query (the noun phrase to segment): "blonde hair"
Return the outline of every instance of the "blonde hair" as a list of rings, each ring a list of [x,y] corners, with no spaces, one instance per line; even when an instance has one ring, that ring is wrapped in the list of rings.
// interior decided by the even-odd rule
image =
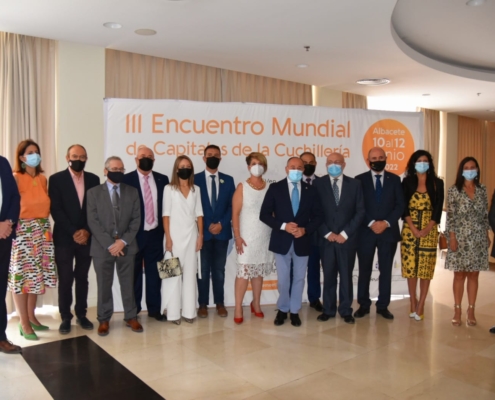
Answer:
[[[188,185],[191,190],[194,191],[194,168],[193,164],[191,160],[188,156],[184,155],[179,155],[176,159],[174,163],[171,179],[170,185],[175,189],[179,189],[180,184],[179,179],[177,172],[179,165],[182,160],[188,160],[190,164],[192,169],[192,173],[188,180]]]
[[[267,163],[267,159],[262,153],[256,152],[251,152],[246,158],[246,162],[248,167],[250,165],[252,160],[254,159],[259,161],[263,166],[266,172],[268,168]]]

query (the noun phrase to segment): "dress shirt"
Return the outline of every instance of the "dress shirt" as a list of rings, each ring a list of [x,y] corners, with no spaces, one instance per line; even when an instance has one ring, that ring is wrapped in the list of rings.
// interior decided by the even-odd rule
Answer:
[[[292,192],[294,188],[293,182],[291,182],[287,177],[287,179],[289,190],[290,199],[292,200]],[[299,194],[299,201],[301,198],[301,181],[298,181],[297,183],[297,187]],[[283,223],[280,229],[284,231],[287,223]]]
[[[119,196],[120,201],[121,201],[120,196],[121,198],[120,191],[120,184],[117,184],[111,183],[107,180],[106,182],[108,189],[110,197],[110,201],[112,202],[112,198],[113,188],[116,184],[117,188],[117,193]],[[126,242],[122,239],[118,239],[121,240],[127,247],[127,242]],[[110,245],[109,247],[111,247]]]
[[[309,176],[303,175],[302,181],[306,183],[308,183],[307,180],[308,178],[312,180],[309,183],[311,186],[316,178],[315,174],[311,175],[313,176]]]
[[[385,170],[378,172],[371,170],[370,171],[370,172],[372,176],[372,181],[375,189],[376,191],[376,175],[380,175],[380,179],[382,186],[383,189],[384,185],[384,180]],[[376,220],[372,220],[368,225],[368,227],[371,227],[375,221]],[[390,225],[388,221],[384,221],[387,223],[388,227],[390,227]]]
[[[84,172],[83,170],[80,176],[75,175],[73,171],[69,167],[69,171],[73,180],[75,187],[79,200],[81,208],[82,208],[83,204],[84,196],[85,185],[84,187]]]
[[[342,173],[341,175],[337,177],[333,177],[329,175],[330,183],[333,190],[334,179],[338,179],[336,183],[339,190],[339,204],[342,193],[342,189],[343,175]],[[348,236],[345,231],[340,232],[340,233],[347,241],[348,237]],[[332,233],[331,231],[325,235],[324,238],[327,239],[330,235]],[[333,192],[332,190],[332,195],[334,195]]]
[[[219,176],[218,169],[215,173],[211,173],[205,169],[206,182],[208,195],[211,204],[212,183],[212,181],[211,175],[215,175],[215,180],[217,192],[217,200],[219,195],[220,187]]]
[[[155,180],[154,182],[154,177],[152,171],[147,175],[149,176],[148,181],[151,191],[153,202],[155,220],[151,225],[146,222],[146,208],[144,205],[145,215],[143,216],[144,222],[144,231],[148,231],[154,229],[158,226],[158,217],[157,194],[157,188]],[[138,175],[140,184],[141,191],[143,199],[143,204],[145,201],[145,176],[138,169],[137,171]]]

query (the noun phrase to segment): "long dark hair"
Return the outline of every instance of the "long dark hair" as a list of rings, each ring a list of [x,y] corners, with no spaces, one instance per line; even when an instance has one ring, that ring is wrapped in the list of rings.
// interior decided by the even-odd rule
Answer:
[[[433,160],[431,155],[428,151],[424,150],[416,150],[411,156],[408,162],[405,176],[416,176],[415,164],[420,157],[425,156],[428,158],[429,168],[427,172],[427,181],[432,179],[436,177],[435,166],[434,168]]]
[[[26,172],[24,166],[23,168],[24,163],[20,159],[21,156],[23,156],[27,148],[31,145],[36,147],[39,155],[41,156],[41,153],[39,145],[31,139],[27,139],[20,142],[17,147],[16,152],[16,157],[14,161],[14,165],[13,172],[24,174]],[[40,173],[44,172],[41,166],[41,162],[35,169],[36,171],[36,175],[40,174]]]
[[[465,181],[465,179],[463,175],[464,165],[470,161],[473,161],[477,167],[478,173],[477,177],[473,180],[476,186],[480,186],[480,182],[479,180],[481,175],[481,171],[478,162],[474,157],[469,156],[467,157],[466,157],[460,162],[457,173],[455,185],[457,188],[459,192],[461,192]]]

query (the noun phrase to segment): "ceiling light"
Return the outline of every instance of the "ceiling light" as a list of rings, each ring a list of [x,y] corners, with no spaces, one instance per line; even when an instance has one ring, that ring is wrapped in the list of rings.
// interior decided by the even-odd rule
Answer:
[[[487,0],[470,0],[465,4],[468,6],[479,6],[483,5],[486,1]]]
[[[297,67],[300,68],[306,68],[309,66],[306,64],[298,64]]]
[[[368,85],[372,86],[385,85],[391,82],[389,79],[383,78],[371,78],[367,79],[362,79],[355,82],[362,85]]]
[[[430,96],[430,94],[428,93],[424,93],[426,94],[422,94],[422,96]]]
[[[103,24],[104,27],[112,29],[118,29],[122,28],[122,25],[118,23],[114,22],[108,22]]]
[[[490,109],[486,110],[486,111],[495,113],[495,109]]]
[[[136,32],[135,33],[139,35],[148,36],[155,35],[157,32],[155,30],[151,29],[138,29],[134,31]]]

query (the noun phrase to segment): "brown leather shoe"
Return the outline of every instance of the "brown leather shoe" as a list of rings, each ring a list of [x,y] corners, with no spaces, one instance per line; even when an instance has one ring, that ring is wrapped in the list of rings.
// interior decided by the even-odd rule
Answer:
[[[138,322],[137,318],[133,318],[126,321],[126,326],[131,328],[133,332],[143,332],[143,328],[141,324]]]
[[[198,311],[197,316],[200,318],[204,318],[208,317],[208,309],[206,305],[200,305]]]
[[[2,352],[6,354],[18,354],[22,352],[22,350],[20,346],[15,345],[11,342],[7,340],[2,340],[4,341],[0,341],[0,352]]]
[[[225,307],[224,304],[217,304],[216,306],[217,312],[220,317],[226,317],[228,316],[228,312]]]
[[[107,321],[102,321],[104,322],[100,322],[98,329],[98,335],[101,336],[107,336],[109,333],[109,322]]]

